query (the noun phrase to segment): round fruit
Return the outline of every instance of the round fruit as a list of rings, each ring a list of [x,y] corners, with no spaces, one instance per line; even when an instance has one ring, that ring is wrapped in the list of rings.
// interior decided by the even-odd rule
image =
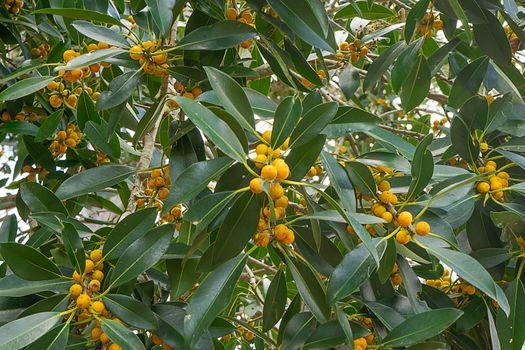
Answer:
[[[105,305],[100,301],[94,301],[91,307],[94,312],[98,314],[101,314],[105,309]]]
[[[401,284],[402,280],[400,274],[398,273],[394,273],[391,277],[391,281],[393,285],[397,286]]]
[[[272,132],[270,130],[266,130],[268,131],[263,132],[262,137],[267,143],[270,143],[271,141]]]
[[[287,179],[290,173],[290,171],[288,165],[282,160],[278,161],[279,162],[274,161],[273,163],[277,170],[277,179],[282,180],[283,180]]]
[[[98,249],[94,249],[96,250],[92,250],[90,254],[90,258],[93,262],[97,262],[101,260],[103,255],[102,252],[102,250]]]
[[[85,309],[89,307],[89,304],[91,300],[90,296],[86,294],[82,294],[76,299],[76,303],[79,308]]]
[[[277,240],[281,241],[285,239],[288,231],[289,231],[288,227],[283,224],[278,224],[274,229],[274,236]]]
[[[381,218],[387,222],[387,223],[391,223],[393,219],[393,215],[389,212],[384,212],[381,216]]]
[[[275,200],[283,196],[284,194],[284,190],[282,186],[278,183],[275,183],[270,186],[270,197],[274,200]]]
[[[81,285],[79,284],[74,284],[70,287],[69,291],[71,298],[78,298],[79,295],[81,295],[83,289]]]
[[[386,191],[390,190],[391,187],[389,182],[385,180],[384,180],[380,182],[378,188],[379,186],[379,190],[383,192]]]
[[[265,144],[262,143],[258,145],[257,146],[255,150],[257,155],[267,155],[268,153],[268,146]]]
[[[122,350],[122,347],[114,343],[113,343],[109,346],[108,350]]]
[[[103,332],[101,328],[97,327],[96,327],[91,330],[91,338],[94,340],[99,340]]]
[[[100,336],[100,342],[101,340],[102,344],[104,344],[108,343],[110,340],[108,336],[104,333],[103,332]]]
[[[292,230],[288,230],[284,239],[280,241],[284,244],[291,244],[293,243],[295,238],[294,233]]]
[[[403,245],[407,244],[411,239],[411,237],[408,231],[406,230],[401,230],[396,234],[396,238],[397,242]]]
[[[427,235],[430,231],[430,226],[427,222],[423,221],[419,221],[415,226],[415,230],[416,232],[419,236],[423,236]]]
[[[100,281],[94,279],[92,280],[91,280],[88,286],[88,287],[91,292],[98,292],[100,290],[101,286],[101,285]]]
[[[250,190],[254,193],[258,194],[263,192],[263,188],[262,188],[264,181],[260,178],[253,178],[250,182],[249,184]]]
[[[478,192],[483,194],[488,192],[490,189],[490,185],[486,182],[481,182],[476,185],[477,192]]]
[[[265,164],[267,161],[267,156],[263,154],[258,154],[254,159],[255,166],[258,168],[263,168]]]
[[[412,222],[413,218],[412,219],[412,215],[410,212],[404,211],[399,214],[397,220],[399,223],[401,225],[405,227],[409,226]]]
[[[272,165],[267,165],[263,167],[261,171],[261,176],[265,179],[269,181],[276,179],[278,172],[277,173],[277,168]]]
[[[94,263],[92,260],[88,259],[87,258],[85,265],[85,272],[87,273],[91,273],[94,269],[95,264]]]
[[[81,282],[81,278],[80,274],[76,271],[75,270],[72,276],[73,278],[76,282]]]
[[[287,208],[289,203],[288,197],[287,197],[283,195],[275,200],[274,204],[276,207]]]

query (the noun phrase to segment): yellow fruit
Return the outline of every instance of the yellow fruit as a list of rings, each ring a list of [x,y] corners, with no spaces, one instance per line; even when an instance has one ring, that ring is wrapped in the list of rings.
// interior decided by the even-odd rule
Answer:
[[[277,171],[277,173],[276,178],[279,180],[283,180],[287,179],[290,174],[290,171],[288,165],[283,161],[285,160],[277,159],[272,163],[274,165]]]
[[[91,308],[95,313],[100,314],[105,310],[105,306],[103,302],[99,301],[96,301],[92,303]]]
[[[260,168],[264,167],[264,166],[267,161],[267,156],[263,154],[258,154],[254,159],[255,166],[258,168]]]
[[[275,183],[270,186],[270,197],[274,200],[283,196],[284,194],[284,190],[282,186],[278,183]]]
[[[108,350],[122,350],[122,347],[114,343],[113,343],[109,346]]]
[[[91,338],[94,340],[99,340],[102,333],[103,333],[101,328],[97,327],[96,327],[91,330]]]
[[[90,296],[86,294],[82,294],[76,299],[76,303],[79,308],[86,309],[89,307],[89,304],[91,300]]]
[[[63,57],[64,61],[67,62],[76,57],[76,52],[73,50],[69,49],[65,51],[64,50]]]
[[[504,195],[504,192],[502,191],[498,191],[494,193],[493,194],[494,199],[499,201],[499,200],[503,199]]]
[[[490,166],[494,168],[495,169],[497,168],[497,164],[493,161],[487,161],[486,164],[486,166]]]
[[[86,260],[85,268],[85,272],[87,273],[91,273],[93,270],[95,265],[93,261],[89,259]]]
[[[74,284],[70,287],[69,292],[72,299],[75,298],[79,298],[77,297],[81,295],[83,289],[81,285],[79,284]]]
[[[262,188],[264,181],[260,178],[253,178],[250,182],[249,184],[250,190],[254,193],[258,194],[263,192],[263,188]]]
[[[407,244],[411,239],[411,237],[408,231],[403,229],[396,234],[396,238],[397,242],[403,245]]]
[[[279,241],[283,241],[286,237],[288,231],[289,231],[288,227],[283,224],[278,224],[280,225],[275,226],[274,231],[274,237]]]
[[[423,221],[419,221],[415,226],[415,230],[416,232],[419,236],[423,236],[427,235],[430,231],[430,226],[427,222]]]
[[[374,205],[372,208],[372,210],[375,216],[380,217],[386,212],[386,208],[382,205],[378,204],[379,205]]]
[[[402,279],[399,273],[396,273],[391,276],[391,281],[393,285],[397,286],[401,284],[402,280]]]
[[[102,282],[104,278],[104,273],[102,271],[96,270],[92,272],[92,279],[97,281]]]
[[[288,197],[287,197],[283,195],[276,199],[274,203],[275,207],[287,208],[289,203]]]
[[[381,216],[381,218],[387,222],[388,223],[392,222],[393,218],[393,215],[389,212],[384,212]]]
[[[483,153],[487,152],[489,148],[488,144],[484,142],[480,143],[480,151]]]
[[[433,27],[437,30],[439,30],[443,29],[443,21],[440,19],[435,19],[433,23]]]
[[[295,239],[294,232],[292,230],[288,230],[283,240],[280,241],[283,243],[288,245],[293,243]]]
[[[152,334],[151,340],[153,344],[157,345],[161,345],[163,342],[155,333],[153,336]]]
[[[490,188],[492,191],[501,189],[503,187],[501,182],[498,180],[494,180],[490,181]],[[494,179],[498,179],[496,176]]]
[[[157,63],[158,64],[162,64],[166,62],[167,60],[167,55],[165,53],[161,53],[159,54],[154,54],[152,57],[153,62]]]
[[[159,189],[158,194],[158,199],[163,200],[164,200],[168,197],[169,193],[169,190],[167,188],[163,187],[164,188]]]
[[[226,18],[229,20],[236,20],[238,15],[236,8],[230,7],[226,10]]]
[[[266,130],[268,131],[263,132],[262,137],[267,143],[270,143],[271,142],[271,138],[272,132],[270,130]]]
[[[81,282],[81,278],[80,274],[76,271],[75,270],[72,276],[73,278],[76,282]]]
[[[63,102],[61,97],[57,95],[53,95],[49,97],[49,101],[50,105],[54,108],[57,108],[61,106]]]
[[[257,144],[256,151],[255,149],[257,155],[265,155],[265,157],[268,153],[268,146],[265,144],[259,144],[258,146]]]
[[[312,166],[309,171],[308,170],[307,176],[312,177],[316,176],[317,174],[316,168]]]
[[[98,292],[100,290],[101,286],[101,285],[100,281],[94,279],[92,280],[91,280],[88,286],[88,287],[91,292]]]
[[[401,225],[405,227],[409,226],[412,222],[412,215],[410,212],[404,211],[399,214],[397,220],[399,223]]]
[[[265,179],[269,181],[271,181],[277,178],[277,174],[278,174],[277,168],[272,165],[266,165],[262,168],[261,172],[261,176]]]
[[[383,191],[380,196],[380,200],[381,202],[386,204],[390,203],[391,198],[393,194],[389,191]]]
[[[256,245],[260,247],[265,247],[269,245],[270,241],[270,236],[268,231],[266,229],[265,231],[255,234],[254,239],[255,246]]]
[[[110,340],[105,333],[102,333],[99,338],[103,345],[104,344],[105,344],[109,342]]]
[[[389,182],[385,180],[384,180],[380,182],[378,188],[379,186],[379,190],[382,192],[390,190],[391,187]]]
[[[499,178],[507,180],[511,177],[510,176],[507,172],[503,171],[501,173],[500,171],[497,175]]]
[[[280,147],[283,151],[286,151],[289,147],[289,145],[290,137],[288,137]]]
[[[496,170],[496,167],[491,165],[486,165],[484,169],[485,169],[485,172],[491,172]]]
[[[483,193],[481,194],[487,193],[490,189],[490,185],[486,182],[481,182],[477,184],[476,189],[478,193]]]
[[[353,235],[355,234],[355,230],[353,228],[349,223],[346,227],[347,234],[348,233]]]

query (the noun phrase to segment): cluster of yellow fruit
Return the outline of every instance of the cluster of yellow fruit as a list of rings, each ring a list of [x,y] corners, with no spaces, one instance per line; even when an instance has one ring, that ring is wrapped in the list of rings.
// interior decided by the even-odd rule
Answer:
[[[51,50],[51,49],[50,45],[46,43],[47,44],[40,44],[39,46],[31,48],[31,53],[32,57],[37,58],[37,57],[46,58]]]
[[[490,192],[493,198],[498,201],[502,200],[504,197],[504,193],[503,189],[509,186],[509,181],[510,175],[504,171],[497,172],[499,173],[489,175],[487,179],[489,181],[481,181],[477,183],[476,188],[477,192],[481,194],[485,194]],[[479,167],[477,169],[479,173],[484,174],[482,173],[495,172],[497,169],[497,164],[493,161],[486,161],[485,166]]]
[[[63,130],[59,131],[56,135],[55,139],[50,146],[50,150],[54,157],[58,157],[66,153],[67,149],[76,147],[80,141],[83,135],[78,126],[78,125],[70,123],[67,127],[65,131]]]
[[[255,335],[250,331],[246,329],[242,326],[238,326],[236,332],[240,335],[236,338],[238,339],[243,337],[246,341],[251,342],[255,339]],[[231,333],[221,337],[222,342],[227,342],[231,340],[232,339],[232,335]],[[254,322],[252,321],[248,321],[248,324],[253,327],[255,326]]]
[[[246,24],[253,25],[255,20],[253,11],[248,10],[244,10],[239,13],[235,7],[230,7],[226,10],[225,17],[229,20],[235,20]],[[253,39],[249,39],[242,42],[240,46],[243,48],[247,49],[253,44]]]
[[[150,41],[145,41],[131,47],[129,51],[130,56],[133,60],[137,60],[143,68],[144,72],[155,75],[160,76],[168,76],[168,63],[167,65],[168,58],[166,53],[161,50],[159,42],[148,40]]]
[[[38,115],[35,113],[22,111],[16,114],[17,115],[13,118],[11,115],[8,111],[3,111],[1,114],[1,118],[0,118],[2,123],[6,123],[12,121],[24,121],[35,122],[48,117],[46,116],[42,116]]]
[[[22,167],[23,172],[28,174],[29,175],[25,178],[29,181],[32,182],[36,181],[37,174],[41,182],[49,173],[49,171],[41,166],[41,165],[37,163],[34,168],[32,165],[27,164]]]
[[[372,331],[371,332],[370,334],[364,337],[361,337],[354,340],[354,349],[357,350],[364,350],[369,346],[367,345],[371,345],[375,343],[375,337],[373,333],[372,334],[373,324],[372,319],[369,317],[363,317],[360,321],[360,323],[365,327]]]
[[[345,57],[349,57],[350,61],[354,64],[358,61],[360,57],[365,57],[368,53],[368,47],[362,45],[361,40],[355,39],[353,42],[349,43],[347,41],[343,41],[339,46],[340,51],[336,53],[335,57],[339,60],[343,60]]]
[[[364,350],[367,348],[368,344],[368,343],[365,337],[361,337],[361,338],[354,339],[354,350]]]
[[[289,203],[288,198],[284,193],[284,189],[279,182],[288,178],[290,171],[288,166],[285,161],[281,158],[282,152],[288,150],[289,138],[280,147],[273,149],[269,147],[271,139],[271,131],[266,131],[261,135],[264,142],[257,145],[255,150],[256,154],[254,161],[256,167],[262,170],[260,177],[254,178],[250,181],[249,185],[252,192],[259,194],[264,191],[263,187],[266,181],[269,183],[269,193],[273,204],[274,210],[273,215],[276,221],[283,220]],[[261,212],[257,232],[254,237],[255,244],[259,246],[266,246],[271,242],[272,236],[270,233],[271,229],[271,206],[268,204]],[[273,228],[273,238],[284,244],[291,244],[294,240],[294,232],[282,223]]]
[[[111,161],[107,156],[105,153],[101,152],[97,152],[97,155],[96,164],[100,165],[103,164],[110,163]]]
[[[179,81],[175,81],[174,85],[173,86],[175,90],[179,95],[189,99],[195,99],[201,95],[202,91],[201,87],[197,85],[193,86],[185,85]],[[170,108],[174,109],[179,107],[178,103],[173,99],[169,100],[168,105]]]
[[[434,288],[440,289],[446,293],[462,293],[470,296],[475,294],[477,290],[475,287],[467,283],[461,278],[458,279],[459,283],[452,283],[451,276],[451,272],[447,269],[445,269],[442,275],[439,279],[429,279],[425,281],[425,284]]]
[[[422,20],[420,21],[419,22],[416,29],[416,33],[421,35],[427,37],[427,38],[432,37],[433,33],[432,32],[432,28],[439,30],[443,29],[443,22],[440,18],[435,18],[431,12],[427,12],[424,16]]]
[[[425,221],[420,221],[413,225],[412,224],[413,219],[411,212],[404,211],[397,215],[397,223],[402,227],[396,234],[396,238],[397,242],[404,245],[408,243],[411,239],[414,232],[420,236],[424,236],[430,233],[430,225]]]
[[[432,129],[434,132],[438,132],[440,131],[439,126],[444,126],[448,121],[449,120],[445,117],[444,117],[439,120],[434,120],[433,124]]]
[[[301,77],[301,83],[306,87],[311,88],[315,86],[315,84],[314,84],[307,79],[303,77]],[[318,70],[317,73],[320,79],[322,80],[326,79],[326,73],[325,71],[321,69],[322,70]]]
[[[505,33],[506,33],[509,44],[513,53],[516,53],[519,49],[521,43],[519,38],[518,37],[509,26],[505,26],[504,29]]]
[[[152,334],[151,339],[150,337],[152,343],[155,345],[159,346],[164,349],[167,350],[172,350],[172,347],[165,343],[158,335],[154,334]]]
[[[23,8],[24,4],[25,3],[21,0],[3,0],[4,8],[5,6],[6,10],[13,14],[17,14],[19,13],[21,8]]]
[[[399,286],[402,282],[402,278],[400,274],[399,273],[399,269],[397,263],[394,263],[394,264],[390,278],[391,279],[391,283],[395,286]]]
[[[49,102],[52,107],[56,109],[60,107],[64,103],[67,107],[75,109],[78,101],[78,96],[84,91],[90,96],[92,100],[97,100],[100,95],[100,91],[93,92],[93,89],[90,87],[78,87],[73,90],[65,89],[64,83],[59,81],[52,81],[47,85],[47,89],[52,93],[49,98]]]

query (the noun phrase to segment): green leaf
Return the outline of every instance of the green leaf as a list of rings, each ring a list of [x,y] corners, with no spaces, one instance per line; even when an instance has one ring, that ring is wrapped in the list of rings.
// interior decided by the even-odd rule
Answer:
[[[426,13],[430,0],[421,0],[416,3],[409,12],[405,22],[406,23],[404,32],[404,36],[406,43],[410,42],[414,34],[416,26]]]
[[[287,256],[285,256],[287,266],[290,270],[297,287],[297,289],[302,299],[319,322],[324,323],[329,319],[330,313],[330,308],[326,302],[326,296],[323,284],[322,284],[314,271],[299,260],[293,260]]]
[[[369,136],[373,137],[381,143],[386,144],[391,147],[391,150],[395,150],[411,161],[413,157],[415,152],[415,147],[404,139],[399,136],[381,128],[377,127],[366,132]]]
[[[242,163],[245,163],[246,154],[240,142],[235,135],[235,134],[229,126],[208,109],[197,102],[183,97],[177,97],[176,100],[188,117],[217,147],[229,157]]]
[[[95,109],[95,106],[90,96],[84,91],[80,95],[77,104],[77,122],[80,129],[84,130],[85,125],[88,121],[92,121],[99,124],[102,121],[98,113]]]
[[[0,125],[0,132],[5,133],[21,134],[22,135],[36,136],[38,132],[39,128],[35,125],[31,123],[25,121],[23,122],[14,121],[8,122]]]
[[[290,96],[282,100],[276,110],[272,129],[271,144],[272,149],[280,147],[290,135],[298,122],[302,111],[301,101]]]
[[[235,287],[246,263],[246,257],[239,256],[218,266],[215,270],[208,274],[190,300],[186,309],[187,315],[184,320],[184,335],[188,346],[191,348],[195,345],[214,320],[228,305],[232,296]]]
[[[416,62],[416,63],[401,86],[399,94],[403,108],[406,112],[410,111],[422,103],[427,96],[430,88],[431,76],[430,69],[425,57],[421,55]]]
[[[286,157],[286,162],[289,166],[290,172],[289,180],[298,181],[302,179],[307,173],[318,157],[325,143],[326,137],[325,135],[317,135],[310,141],[299,147],[294,147]]]
[[[199,233],[215,219],[220,213],[231,201],[236,196],[236,192],[221,192],[210,194],[195,202],[184,214],[184,220],[189,222],[193,225],[195,225],[195,234]]]
[[[196,197],[200,192],[206,188],[211,181],[221,176],[233,163],[231,159],[227,157],[214,158],[215,159],[198,162],[191,165],[184,170],[177,178],[173,184],[164,205],[164,211],[169,211],[174,205],[186,202]]]
[[[56,77],[50,76],[42,76],[38,77],[32,77],[21,80],[10,86],[4,90],[0,94],[0,101],[5,101],[14,100],[31,94],[37,91],[46,87],[49,83],[53,81]]]
[[[405,41],[399,41],[391,46],[384,52],[369,66],[367,74],[363,82],[363,90],[367,90],[373,87],[375,84],[382,76],[387,70],[397,57],[402,53],[406,46]]]
[[[173,21],[173,9],[175,5],[175,0],[147,0],[145,1],[149,8],[149,13],[150,13],[157,28],[159,29],[161,36],[165,36],[171,28]]]
[[[339,76],[339,84],[342,91],[346,99],[351,99],[359,87],[361,82],[360,79],[359,71],[352,66],[353,65],[349,65],[344,69],[342,70]]]
[[[268,0],[269,5],[276,11],[279,16],[296,35],[306,42],[320,49],[326,50],[335,54],[335,51],[332,43],[335,42],[333,35],[328,29],[328,21],[326,13],[321,13],[312,7],[313,3],[307,0],[296,0],[292,2],[281,0]]]
[[[25,317],[8,323],[0,327],[0,348],[3,350],[18,350],[32,343],[45,334],[62,319],[58,312],[42,312]]]
[[[173,300],[177,299],[182,296],[191,289],[201,276],[197,271],[199,260],[190,258],[186,260],[182,259],[172,259],[166,260],[166,269],[170,282],[170,298]],[[189,255],[189,252],[185,254]]]
[[[135,299],[125,295],[117,294],[107,294],[103,300],[105,305],[112,314],[118,317],[118,318],[131,326],[141,329],[145,329],[152,330],[158,328],[158,322],[153,312],[143,303]]]
[[[117,344],[121,346],[124,350],[145,350],[144,345],[133,331],[129,329],[118,321],[105,318],[102,318],[100,321],[102,330],[108,337],[112,342]]]
[[[62,231],[62,239],[67,253],[70,259],[72,265],[81,276],[84,272],[86,264],[86,257],[83,244],[81,239],[77,231],[73,225],[69,223],[64,223],[64,228]]]
[[[131,244],[144,235],[155,223],[157,217],[158,211],[156,208],[146,208],[129,215],[120,221],[109,234],[103,248],[103,254],[106,259],[114,259],[120,257]]]
[[[358,162],[353,161],[345,163],[345,168],[352,183],[356,187],[360,190],[362,194],[368,196],[375,197],[377,193],[377,187],[373,176],[369,168],[365,164]]]
[[[238,21],[225,20],[210,25],[202,26],[184,36],[178,43],[176,47],[180,50],[221,50],[237,46],[244,41],[251,39],[257,36],[257,32],[254,28],[247,24],[242,23]]]
[[[445,330],[457,320],[463,313],[461,310],[449,308],[444,308],[442,309],[431,310],[412,316],[396,327],[383,339],[382,346],[397,347],[407,346],[415,344],[438,335]]]
[[[489,61],[488,57],[480,57],[472,62],[460,71],[453,84],[449,96],[448,105],[455,108],[458,108],[462,106],[464,102],[477,93],[487,71]]]
[[[125,27],[119,20],[112,17],[108,15],[98,12],[77,8],[42,8],[44,9],[39,9],[33,12],[33,14],[47,14],[77,19],[93,21]]]
[[[68,341],[70,324],[66,322],[61,324],[60,324],[53,328],[43,336],[41,337],[25,349],[29,350],[60,350],[65,349]]]
[[[41,59],[34,59],[27,63],[28,64],[24,63],[17,69],[16,69],[10,73],[1,78],[0,79],[0,84],[5,84],[11,80],[12,80],[31,71],[47,66],[46,62],[45,64]]]
[[[424,42],[424,37],[421,37],[420,39],[411,43],[402,53],[396,61],[392,68],[391,73],[391,84],[393,89],[395,93],[399,93],[399,90],[401,86],[407,78],[408,76],[407,72],[410,72],[417,62],[420,54],[421,48]]]
[[[47,291],[55,291],[60,292],[65,291],[71,286],[71,281],[60,278],[59,279],[36,281],[29,281],[12,274],[0,279],[0,297],[20,297]]]
[[[334,117],[337,111],[337,103],[333,102],[327,102],[316,106],[311,109],[302,117],[292,133],[289,145],[290,148],[297,147],[306,144],[318,135]]]
[[[119,158],[121,150],[120,145],[117,134],[112,134],[112,137],[109,142],[107,140],[108,126],[105,121],[101,120],[101,124],[98,124],[91,121],[88,121],[85,125],[84,131],[86,136],[95,147],[99,150],[112,157]]]
[[[282,348],[282,350],[289,350],[300,349],[307,339],[313,332],[317,323],[313,315],[309,312],[303,312],[294,315],[286,325],[283,332],[284,334]]]
[[[82,68],[108,59],[122,53],[128,52],[119,48],[109,48],[107,49],[103,49],[87,53],[74,58],[65,65],[61,66],[55,67],[54,71],[57,72],[60,70],[72,70],[78,68]]]
[[[428,63],[431,70],[431,75],[433,76],[440,70],[441,66],[445,63],[449,56],[449,53],[461,43],[461,40],[458,38],[454,38],[442,46],[431,55],[428,59]]]
[[[16,275],[24,279],[31,281],[37,281],[53,279],[58,277],[62,277],[62,273],[55,264],[39,251],[26,245],[12,242],[5,242],[0,244],[0,252],[3,259]]]
[[[54,159],[49,150],[43,143],[36,143],[33,137],[27,135],[23,135],[22,138],[24,144],[29,154],[30,154],[34,161],[40,164],[47,169],[51,171],[55,171],[55,164]]]
[[[114,185],[124,180],[134,173],[134,169],[128,166],[118,165],[105,165],[85,170],[85,171],[74,175],[65,180],[56,191],[55,194],[61,200],[73,198],[82,195],[101,190]]]
[[[215,265],[232,258],[242,251],[256,230],[260,214],[260,208],[254,193],[249,191],[241,195],[229,210],[225,217],[217,234],[217,237],[213,246],[212,261]]]
[[[136,278],[141,273],[153,266],[162,256],[167,251],[175,230],[174,224],[165,224],[152,229],[131,244],[120,257],[116,263],[110,277],[109,284],[113,288],[123,284]]]
[[[484,10],[482,11],[487,19],[487,23],[474,23],[473,26],[474,39],[483,52],[499,65],[511,65],[512,52],[509,43],[502,25],[496,17],[490,11]]]
[[[369,6],[366,1],[356,1],[355,6],[352,4],[347,5],[338,11],[335,15],[335,19],[348,18],[348,19],[358,17],[369,20],[376,20],[386,18],[394,17],[395,13],[388,8],[379,4],[375,3]]]
[[[284,313],[287,299],[287,294],[286,277],[283,270],[279,270],[274,277],[267,291],[263,309],[263,332],[269,331],[280,320]]]
[[[508,285],[505,294],[510,303],[510,314],[507,318],[503,312],[498,310],[496,319],[498,332],[498,337],[501,343],[503,349],[521,350],[525,340],[525,324],[521,320],[521,316],[525,310],[525,289],[522,282],[519,278],[516,278]]]
[[[253,111],[249,101],[242,87],[232,78],[227,74],[213,67],[204,67],[209,81],[216,95],[227,112],[231,114],[242,127],[247,130],[254,130],[255,124]]]
[[[479,289],[497,302],[507,315],[510,309],[508,301],[498,285],[494,281],[489,273],[482,267],[480,263],[470,256],[461,252],[443,248],[435,247],[426,249],[432,254],[449,267],[467,282]]]
[[[139,122],[136,128],[135,133],[133,137],[133,144],[135,145],[144,138],[144,137],[154,126],[158,119],[162,117],[164,109],[166,97],[162,97],[161,99],[150,106],[146,112],[142,117]]]
[[[109,91],[103,91],[97,101],[96,106],[98,110],[104,110],[119,106],[119,105],[128,100],[128,99],[133,93],[140,79],[142,71],[138,70],[125,73],[113,79],[109,84]]]
[[[42,124],[38,130],[35,137],[34,141],[39,143],[45,140],[52,135],[56,130],[62,118],[63,112],[63,108],[52,113],[48,117]]]
[[[48,212],[60,213],[68,216],[68,212],[60,200],[47,188],[37,183],[27,182],[20,185],[20,195],[25,204],[27,205],[31,213]]]
[[[102,42],[115,46],[125,48],[129,48],[129,43],[124,37],[124,36],[104,26],[96,25],[90,22],[82,20],[72,21],[71,25],[80,33],[87,37],[97,41]]]
[[[417,146],[411,166],[411,171],[412,179],[407,194],[407,198],[411,198],[421,192],[428,184],[432,178],[434,168],[434,164],[432,154],[427,148],[431,143],[433,139],[433,134],[428,134],[424,139],[420,141],[419,145]]]
[[[332,305],[336,302],[348,296],[357,290],[371,275],[374,272],[376,265],[374,260],[365,246],[361,243],[359,246],[345,255],[342,260],[332,273],[328,282],[327,291],[327,300],[328,304]],[[377,247],[379,256],[382,256],[386,248],[386,242],[381,240]]]

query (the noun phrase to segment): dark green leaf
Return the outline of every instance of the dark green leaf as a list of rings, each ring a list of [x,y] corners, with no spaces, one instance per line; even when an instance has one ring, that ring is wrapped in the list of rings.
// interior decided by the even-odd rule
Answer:
[[[160,32],[161,36],[165,36],[171,28],[173,21],[173,9],[175,5],[176,0],[147,0],[145,1],[149,8],[149,12],[153,18],[153,20]]]
[[[0,348],[3,350],[18,350],[32,343],[45,334],[62,319],[58,312],[44,312],[31,315],[8,323],[0,327]]]
[[[103,331],[113,343],[120,345],[124,350],[145,350],[144,345],[133,331],[128,328],[121,323],[117,321],[106,318],[102,318],[100,322]]]
[[[68,212],[60,200],[47,188],[37,183],[28,182],[22,184],[20,187],[20,195],[22,199],[28,207],[31,213],[48,212],[60,213],[68,216]]]
[[[257,31],[249,25],[237,21],[225,20],[209,25],[200,27],[183,37],[178,43],[177,48],[181,50],[221,50],[236,46],[246,40],[252,39],[257,35]]]
[[[487,57],[480,57],[472,62],[460,71],[453,84],[448,101],[449,106],[456,108],[458,108],[462,106],[464,102],[477,93],[487,71],[489,60]]]
[[[79,32],[87,37],[97,41],[102,42],[115,46],[124,48],[128,48],[130,46],[129,44],[122,34],[119,33],[104,26],[96,25],[90,22],[82,20],[76,20],[70,24]]]
[[[131,326],[141,329],[147,329],[152,330],[158,327],[158,322],[154,314],[146,305],[139,301],[126,295],[116,294],[107,294],[103,300],[105,305],[111,313]]]
[[[417,148],[411,165],[411,171],[412,179],[406,197],[411,198],[421,192],[428,184],[432,178],[434,168],[434,164],[432,154],[427,148],[431,143],[433,139],[433,134],[429,134],[422,140],[421,140]]]
[[[44,255],[34,248],[22,244],[11,242],[5,242],[0,244],[0,252],[3,259],[16,275],[24,279],[31,281],[39,281],[53,279],[58,277],[62,277],[62,274],[56,265]]]
[[[284,313],[286,305],[287,297],[286,277],[283,270],[279,270],[273,279],[267,291],[263,311],[263,331],[265,332],[269,330],[280,320]]]
[[[37,14],[48,14],[77,19],[87,20],[104,23],[126,27],[119,20],[105,14],[93,11],[76,8],[44,8],[36,10],[32,13]]]
[[[55,327],[28,347],[27,346],[27,350],[61,350],[66,348],[67,343],[69,335],[70,324],[66,322]]]
[[[375,3],[370,6],[364,1],[356,1],[355,6],[351,4],[348,5],[339,10],[335,15],[335,19],[344,18],[351,18],[358,17],[369,20],[374,20],[393,17],[395,16],[395,13],[386,7],[379,4]]]
[[[85,125],[88,121],[92,121],[96,123],[100,123],[101,119],[98,113],[95,109],[94,103],[91,97],[84,91],[80,95],[77,104],[77,122],[80,129],[84,130]]]
[[[127,100],[132,94],[139,81],[141,74],[141,69],[136,71],[128,72],[118,76],[110,82],[108,91],[104,91],[100,96],[97,101],[96,105],[97,109],[102,110],[113,108],[118,106]]]
[[[45,140],[53,134],[56,130],[61,120],[63,114],[63,110],[61,109],[56,111],[49,115],[47,119],[43,122],[38,131],[35,137],[34,141],[38,143]]]
[[[283,144],[290,135],[299,120],[302,109],[300,100],[294,98],[290,96],[282,100],[276,109],[274,121],[272,129],[271,144],[272,150]]]
[[[319,134],[333,118],[337,111],[337,103],[333,102],[326,102],[311,109],[302,117],[292,133],[290,140],[290,148],[297,147],[306,144]]]
[[[478,23],[473,24],[474,39],[483,52],[499,65],[510,65],[512,56],[510,45],[502,25],[496,17],[489,11],[483,10],[484,15],[488,19],[487,23]]]
[[[284,338],[282,346],[282,350],[291,350],[300,349],[307,339],[313,332],[317,323],[313,315],[309,312],[302,312],[294,315],[286,325],[286,327],[284,330]]]
[[[55,79],[55,77],[49,76],[42,76],[38,77],[33,77],[24,79],[15,83],[4,90],[0,94],[0,101],[5,101],[14,100],[28,95],[38,91],[38,90],[42,89]]]
[[[81,276],[84,272],[86,264],[86,257],[83,244],[81,239],[77,231],[73,225],[69,223],[65,223],[62,232],[62,239],[67,253],[70,259],[72,265]]]
[[[324,145],[326,139],[326,135],[318,135],[309,142],[301,146],[292,149],[286,158],[286,161],[290,169],[290,173],[289,180],[298,181],[302,179],[307,173],[318,157]]]
[[[29,281],[12,274],[0,279],[0,296],[4,297],[18,297],[30,295],[36,293],[48,291],[57,291],[62,292],[67,290],[71,286],[71,281],[63,279],[59,279],[36,281]]]
[[[358,71],[352,65],[348,65],[339,75],[339,85],[344,95],[347,99],[351,99],[354,95],[357,90],[360,86],[360,76]]]
[[[431,72],[425,57],[420,55],[414,66],[401,86],[399,94],[403,108],[407,112],[413,109],[423,102],[429,92],[431,79]]]
[[[369,168],[365,164],[358,162],[353,161],[345,163],[345,168],[351,181],[355,187],[359,189],[363,195],[371,196],[372,197],[376,196],[377,190],[376,184],[373,176]]]
[[[376,59],[374,61],[368,68],[368,72],[363,82],[363,89],[366,90],[372,88],[376,82],[380,79],[397,57],[402,53],[406,46],[405,41],[399,41],[391,46]]]

